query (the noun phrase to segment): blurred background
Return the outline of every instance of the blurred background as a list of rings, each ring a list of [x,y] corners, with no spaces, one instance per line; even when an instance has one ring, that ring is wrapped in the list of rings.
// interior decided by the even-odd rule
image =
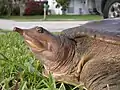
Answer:
[[[47,10],[47,14],[50,15],[61,15],[65,14],[70,15],[83,15],[90,14],[101,15],[105,18],[114,17],[119,17],[120,15],[120,1],[118,0],[110,0],[112,1],[106,0],[0,0],[0,15],[9,15],[7,16],[14,15],[21,15],[19,16],[28,15],[43,15],[44,13],[44,8],[48,9]],[[44,7],[44,4],[49,5],[46,7]]]

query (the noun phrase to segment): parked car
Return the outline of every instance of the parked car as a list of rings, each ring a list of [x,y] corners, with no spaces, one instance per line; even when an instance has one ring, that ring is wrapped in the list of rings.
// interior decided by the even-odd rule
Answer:
[[[113,18],[120,17],[120,0],[87,0],[88,4],[92,4],[93,8],[95,8],[99,13],[103,15],[104,18]]]

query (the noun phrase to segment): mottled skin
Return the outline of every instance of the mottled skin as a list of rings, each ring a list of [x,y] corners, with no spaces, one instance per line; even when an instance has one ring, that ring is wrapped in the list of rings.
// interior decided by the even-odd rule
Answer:
[[[85,86],[88,90],[120,90],[120,39],[119,34],[120,36],[120,31],[119,24],[120,26],[120,21],[119,19],[117,20],[106,20],[94,22],[89,23],[82,26],[73,28],[63,31],[63,34],[59,35],[54,35],[49,32],[43,28],[41,27],[36,27],[29,29],[25,29],[15,28],[14,30],[18,32],[24,37],[25,41],[32,51],[38,58],[39,60],[41,57],[44,67],[45,67],[44,71],[44,75],[47,76],[51,72],[57,81],[61,81],[72,84],[77,85],[81,84]],[[118,23],[118,28],[112,28],[113,26],[117,26]],[[105,27],[109,25],[109,28]]]
[[[22,29],[15,27],[14,30],[20,33],[24,38],[26,43],[30,48],[34,54],[35,54],[38,59],[41,59],[45,69],[44,70],[44,75],[47,76],[48,76],[49,73],[52,73],[55,78],[59,81],[64,81],[75,84],[78,84],[78,81],[72,82],[75,80],[71,80],[71,76],[68,76],[72,74],[70,73],[75,71],[72,70],[76,69],[73,67],[76,67],[79,61],[78,59],[73,60],[75,53],[75,42],[71,40],[70,41],[67,37],[60,35],[62,36],[56,35],[54,35],[43,28],[41,27],[36,27],[29,29]],[[64,75],[67,78],[63,78]],[[72,78],[75,79],[77,78]],[[66,79],[68,80],[65,80]]]

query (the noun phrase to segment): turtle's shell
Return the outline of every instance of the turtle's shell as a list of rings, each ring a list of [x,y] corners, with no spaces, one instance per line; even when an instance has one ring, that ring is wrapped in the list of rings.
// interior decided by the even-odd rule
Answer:
[[[120,44],[120,19],[118,18],[116,19],[109,19],[97,21],[93,21],[85,24],[81,26],[79,26],[67,29],[62,31],[62,34],[66,36],[71,39],[72,39],[76,40],[74,39],[79,38],[85,36],[91,37],[93,38],[102,40],[108,42],[116,44]]]

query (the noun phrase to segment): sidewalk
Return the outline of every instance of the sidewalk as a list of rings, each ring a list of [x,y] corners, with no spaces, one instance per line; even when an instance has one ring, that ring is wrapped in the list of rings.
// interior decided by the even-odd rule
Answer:
[[[50,31],[54,32],[61,31],[65,29],[77,26],[79,26],[88,22],[89,21],[36,21],[32,22],[34,21],[27,22],[23,22],[11,20],[8,20],[0,19],[0,29],[9,30],[13,30],[14,27],[27,28],[31,28],[35,26],[41,26],[45,28]]]

